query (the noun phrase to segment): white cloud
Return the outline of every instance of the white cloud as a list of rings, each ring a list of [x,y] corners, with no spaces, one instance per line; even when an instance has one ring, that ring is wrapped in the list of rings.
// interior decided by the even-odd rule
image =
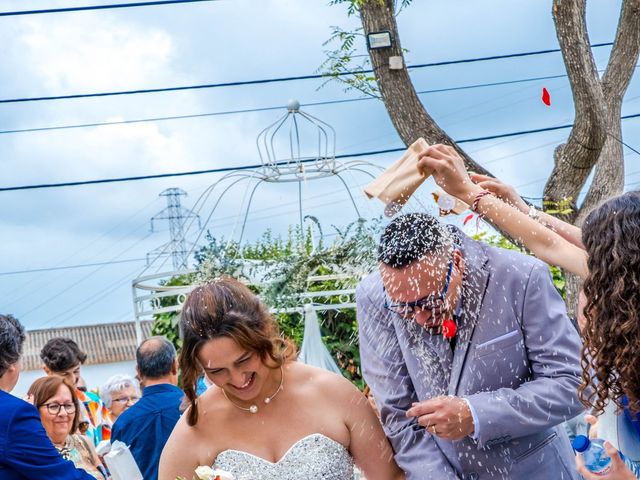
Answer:
[[[327,1],[281,0],[232,0],[199,4],[64,15],[44,15],[2,22],[0,60],[4,97],[57,94],[240,80],[313,73],[324,57],[322,43],[330,34],[330,25],[357,25],[357,19],[347,19],[343,6],[328,7]],[[193,170],[258,163],[254,136],[281,114],[280,110],[259,113],[7,136],[0,137],[0,173],[2,185],[63,181]],[[207,175],[141,182],[1,194],[0,226],[9,240],[1,251],[0,262],[13,269],[110,259],[145,236],[149,218],[166,205],[157,196],[165,187],[181,187],[189,193],[183,204],[189,208],[202,190],[220,176]],[[476,0],[465,0],[453,6],[445,2],[415,2],[400,19],[403,45],[411,50],[408,61],[422,62],[531,49],[556,43],[550,11],[537,0],[529,0],[516,7],[513,2],[498,0],[490,6]],[[160,94],[0,106],[2,129],[186,114],[277,105],[294,96],[303,103],[344,98],[341,88],[333,84],[317,93],[320,80]],[[568,111],[555,91],[552,110],[546,110],[535,97],[540,89],[532,85],[530,94],[508,96],[506,89],[468,91],[424,96],[432,114],[457,136],[465,137],[551,124]],[[338,152],[394,147],[399,142],[384,108],[377,101],[309,108],[310,112],[336,127]],[[560,56],[515,62],[497,62],[426,70],[412,74],[419,90],[555,73]],[[468,145],[470,151],[494,145],[478,153],[480,162],[513,156],[490,165],[493,171],[517,185],[548,174],[553,146],[512,156],[553,138],[544,135],[497,145],[499,141]],[[253,238],[270,226],[278,234],[297,221],[295,186],[264,185],[256,194],[246,236]],[[309,213],[320,216],[324,225],[352,221],[354,214],[345,194],[328,195],[341,186],[328,181],[309,184]],[[29,284],[42,274],[0,279],[0,298],[17,287],[24,299],[16,313],[26,312],[41,300],[69,286],[82,272],[60,271],[60,279],[35,294]],[[212,219],[213,233],[228,236],[232,231],[247,184],[235,186]],[[117,274],[101,270],[94,278],[75,287],[60,302],[76,303],[126,274],[130,265],[113,267]],[[131,305],[126,285],[121,293],[86,318],[72,317],[71,323],[112,320]],[[126,255],[136,257],[167,241],[166,230],[133,247]],[[67,307],[48,305],[35,313],[43,318],[55,316]],[[359,205],[366,216],[381,210],[373,201]],[[372,158],[375,163],[389,163],[394,156]],[[36,1],[23,0],[26,8],[40,8]],[[605,23],[599,15],[591,17],[597,24]],[[599,0],[601,11],[611,0]],[[33,314],[26,321],[37,323]]]
[[[41,86],[41,90],[52,92],[70,92],[125,88],[148,84],[150,79],[167,78],[167,68],[174,50],[171,36],[159,29],[121,22],[107,16],[85,15],[80,22],[72,16],[51,21],[36,19],[25,21],[16,41],[17,46],[24,52],[21,59]]]

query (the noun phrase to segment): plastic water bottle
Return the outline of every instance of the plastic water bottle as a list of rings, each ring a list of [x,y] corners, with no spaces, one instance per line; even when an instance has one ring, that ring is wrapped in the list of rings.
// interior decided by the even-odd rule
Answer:
[[[610,471],[611,467],[610,465],[611,459],[603,447],[604,440],[598,439],[590,439],[583,435],[577,435],[573,442],[573,447],[577,452],[581,454],[586,468],[591,472],[597,475],[605,475]]]

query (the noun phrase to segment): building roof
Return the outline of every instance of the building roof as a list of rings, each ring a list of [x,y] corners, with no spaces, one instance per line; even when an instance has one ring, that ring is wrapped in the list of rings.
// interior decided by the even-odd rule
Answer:
[[[135,360],[135,352],[137,347],[135,327],[135,322],[116,323],[35,330],[27,331],[22,360],[23,370],[35,370],[41,368],[40,350],[51,339],[57,337],[67,337],[73,339],[87,355],[87,359],[84,365],[94,365]],[[143,340],[151,336],[151,328],[153,321],[141,321]]]

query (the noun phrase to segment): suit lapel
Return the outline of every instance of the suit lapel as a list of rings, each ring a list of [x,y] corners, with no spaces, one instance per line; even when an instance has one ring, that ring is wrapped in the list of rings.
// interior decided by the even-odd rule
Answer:
[[[436,353],[438,362],[442,372],[442,385],[440,394],[444,396],[447,392],[451,377],[453,356],[449,341],[441,335],[429,335],[429,343],[432,350]]]
[[[440,335],[432,335],[413,321],[403,325],[406,330],[408,344],[411,351],[411,355],[417,360],[421,370],[420,377],[423,379],[425,388],[427,389],[429,398],[447,394],[452,363],[452,354],[449,343]]]
[[[457,341],[453,357],[453,362],[448,391],[449,395],[457,395],[460,378],[468,355],[470,342],[480,311],[489,279],[488,258],[482,247],[479,243],[463,237],[462,248],[465,260],[465,276],[463,286],[463,296],[461,313],[457,327]]]

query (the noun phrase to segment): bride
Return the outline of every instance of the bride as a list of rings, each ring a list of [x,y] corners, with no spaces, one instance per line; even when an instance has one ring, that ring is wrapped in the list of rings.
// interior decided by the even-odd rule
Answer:
[[[256,296],[244,285],[232,278],[222,278],[195,289],[185,301],[180,324],[183,340],[180,364],[184,388],[189,405],[164,448],[160,463],[159,480],[192,479],[196,467],[206,465],[232,474],[235,480],[352,480],[354,463],[361,469],[367,480],[385,480],[404,479],[404,475],[394,461],[393,453],[376,416],[365,397],[347,380],[340,376],[295,361],[295,348],[290,341],[282,339],[275,322]],[[214,386],[196,400],[196,382],[202,371]]]

